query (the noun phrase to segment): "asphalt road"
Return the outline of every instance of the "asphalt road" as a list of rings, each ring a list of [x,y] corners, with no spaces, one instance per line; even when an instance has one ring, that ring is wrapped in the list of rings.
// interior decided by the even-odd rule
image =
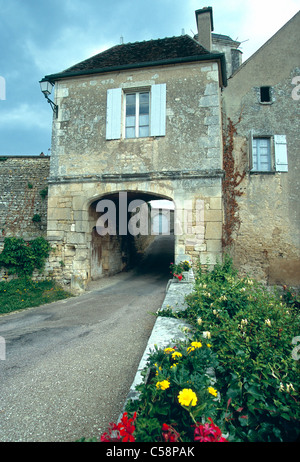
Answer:
[[[0,361],[0,442],[63,442],[74,441],[82,437],[100,436],[107,428],[109,422],[116,421],[122,409],[156,319],[153,314],[162,304],[169,275],[164,266],[169,257],[165,253],[166,260],[157,266],[161,248],[167,249],[162,240],[156,254],[150,256],[150,264],[143,264],[140,270],[121,274],[91,284],[90,291],[78,297],[14,313],[0,317],[0,335],[6,340],[6,359]]]

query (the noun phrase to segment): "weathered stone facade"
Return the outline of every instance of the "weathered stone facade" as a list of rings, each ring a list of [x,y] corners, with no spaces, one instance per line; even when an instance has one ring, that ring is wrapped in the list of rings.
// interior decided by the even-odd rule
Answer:
[[[1,178],[0,187],[0,227],[2,240],[7,236],[17,236],[25,238],[33,238],[42,235],[46,235],[47,221],[47,192],[50,166],[50,157],[24,156],[14,156],[4,157],[0,157],[0,174]]]
[[[260,49],[242,65],[239,69],[228,81],[228,85],[223,94],[223,111],[236,127],[233,155],[236,169],[245,176],[239,186],[241,195],[237,197],[238,209],[237,213],[241,224],[234,230],[233,243],[231,250],[236,266],[243,272],[253,275],[259,279],[272,284],[286,283],[292,285],[299,285],[300,277],[300,228],[299,201],[300,189],[299,161],[300,139],[299,130],[300,100],[293,97],[293,78],[300,75],[299,59],[300,13],[298,13]],[[270,140],[270,149],[271,165],[269,171],[253,171],[250,164],[252,152],[251,138],[266,138]],[[286,138],[287,156],[287,165],[280,169],[276,163],[274,142],[276,135],[282,135]],[[261,101],[260,87],[269,87],[270,101]]]
[[[175,62],[170,65],[133,66],[130,70],[97,72],[73,76],[62,75],[55,77],[56,97],[55,102],[58,106],[58,118],[53,120],[53,137],[48,207],[48,238],[61,244],[61,255],[57,257],[65,263],[64,276],[70,279],[73,287],[84,287],[88,280],[122,270],[129,263],[132,244],[130,236],[97,236],[96,223],[100,215],[96,210],[98,200],[106,198],[115,202],[118,215],[121,205],[118,193],[126,193],[128,201],[140,199],[146,202],[156,199],[167,199],[174,202],[178,219],[182,226],[182,232],[175,236],[175,258],[187,254],[204,264],[213,264],[222,258],[221,238],[222,234],[222,145],[221,90],[222,85],[220,63],[215,54],[190,62]],[[106,134],[108,91],[115,88],[121,89],[122,93],[150,88],[162,84],[166,86],[165,135],[131,139],[121,136],[117,139],[107,139]],[[197,220],[195,213],[197,201],[201,206],[200,216],[203,220]],[[188,203],[190,212],[185,213]]]

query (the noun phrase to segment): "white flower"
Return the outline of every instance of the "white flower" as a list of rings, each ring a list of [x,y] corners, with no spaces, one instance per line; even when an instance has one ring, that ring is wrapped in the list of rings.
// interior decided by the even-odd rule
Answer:
[[[287,385],[287,392],[290,392],[290,390],[295,391],[294,387],[293,387],[292,383],[291,383]]]
[[[199,325],[203,324],[201,323],[203,322],[201,317],[200,316],[197,320],[197,324]]]
[[[265,322],[266,325],[271,326],[271,323],[270,319],[266,319]]]
[[[203,337],[209,339],[211,338],[211,333],[208,331],[204,331],[203,333]]]

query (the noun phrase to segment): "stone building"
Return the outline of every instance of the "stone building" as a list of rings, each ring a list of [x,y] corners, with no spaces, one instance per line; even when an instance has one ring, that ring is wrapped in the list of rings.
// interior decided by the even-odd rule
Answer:
[[[132,233],[128,232],[127,225],[135,209],[130,210],[130,204],[138,200],[146,203],[155,199],[167,199],[174,202],[176,215],[175,258],[186,255],[212,265],[222,258],[222,137],[221,92],[227,82],[225,54],[211,51],[212,12],[209,8],[196,13],[200,29],[198,34],[205,47],[188,35],[135,43],[121,44],[84,61],[62,72],[44,77],[55,85],[55,103],[58,107],[58,117],[54,118],[49,186],[47,235],[57,246],[57,259],[64,261],[65,279],[71,278],[72,287],[84,287],[89,279],[121,271],[130,261],[133,244]],[[98,224],[103,211],[104,200],[111,204],[117,218],[114,233],[100,234]],[[119,217],[125,209],[125,221]]]
[[[300,113],[300,97],[296,86],[300,81],[300,63],[299,54],[300,32],[300,12],[295,16],[243,64],[239,68],[228,81],[228,85],[224,90],[222,99],[224,118],[227,118],[224,130],[224,138],[228,137],[230,131],[235,130],[232,158],[224,158],[225,179],[223,184],[229,185],[225,175],[234,176],[235,183],[228,195],[224,190],[225,218],[227,213],[234,213],[237,223],[232,223],[231,250],[236,266],[243,272],[254,275],[259,279],[271,284],[280,284],[299,285],[300,281],[300,224],[299,189],[300,172],[299,168],[300,144],[299,117]],[[236,199],[237,207],[233,209],[229,202]],[[234,169],[235,177],[228,169]]]
[[[193,38],[186,35],[149,41],[117,45],[62,72],[46,76],[43,80],[55,84],[55,100],[58,110],[53,119],[51,162],[48,185],[47,237],[56,251],[51,255],[47,269],[62,282],[69,283],[74,290],[84,289],[89,280],[118,272],[130,266],[137,255],[142,253],[151,244],[158,230],[172,230],[175,258],[188,257],[205,265],[214,265],[225,253],[230,253],[238,269],[267,283],[299,286],[299,100],[300,66],[298,53],[300,17],[299,12],[263,46],[243,64],[238,42],[227,36],[214,33],[212,7],[196,10],[198,34]],[[43,220],[47,213],[37,191],[41,187],[37,180],[31,189],[22,165],[22,198],[17,198],[25,211],[27,207],[23,200],[31,196],[33,206],[23,227],[8,228],[8,215],[2,212],[6,206],[8,185],[1,193],[0,213],[6,233],[43,233],[46,229],[32,229],[32,213],[39,213]],[[17,162],[11,158],[0,165],[11,170],[19,183]],[[153,205],[156,200],[170,200],[169,214]],[[49,159],[38,158],[42,169],[40,174],[45,182]],[[166,220],[170,215],[171,223],[167,227]]]

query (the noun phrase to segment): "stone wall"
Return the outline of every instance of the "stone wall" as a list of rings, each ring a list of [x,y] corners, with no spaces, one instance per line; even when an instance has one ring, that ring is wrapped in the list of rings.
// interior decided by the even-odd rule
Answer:
[[[0,232],[1,238],[8,236],[17,236],[25,238],[34,238],[42,235],[46,236],[47,218],[47,193],[50,164],[50,157],[28,156],[11,156],[9,157],[0,157]],[[37,221],[33,221],[34,216]]]
[[[285,284],[297,286],[300,280],[300,219],[299,198],[300,194],[299,155],[300,138],[299,131],[300,101],[292,97],[293,86],[292,81],[295,76],[300,75],[298,49],[300,25],[300,13],[288,23],[244,64],[228,82],[228,86],[223,93],[224,112],[236,127],[233,154],[236,171],[245,176],[237,189],[239,193],[236,198],[238,205],[236,213],[241,225],[236,227],[233,237],[234,241],[231,250],[236,265],[242,273],[247,273],[268,284]],[[271,157],[272,167],[270,172],[252,172],[250,163],[251,153],[251,135],[259,137],[268,137],[271,141]],[[285,135],[287,144],[288,171],[276,171],[274,154],[274,135]],[[263,85],[271,87],[271,102],[260,102],[260,89]]]

